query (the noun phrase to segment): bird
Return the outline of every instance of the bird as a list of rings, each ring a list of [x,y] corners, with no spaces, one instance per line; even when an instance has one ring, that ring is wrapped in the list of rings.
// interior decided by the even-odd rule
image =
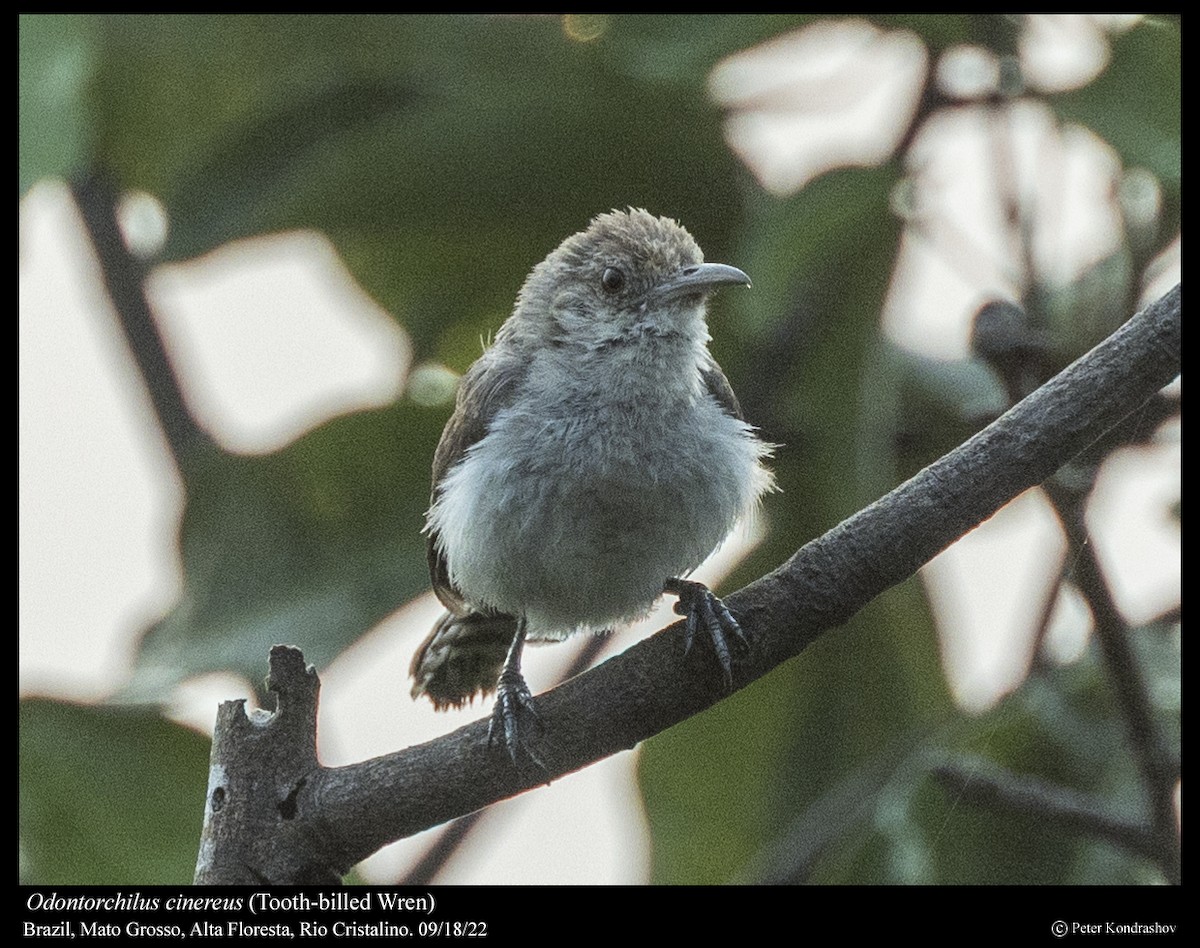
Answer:
[[[520,666],[525,641],[557,641],[579,632],[603,633],[644,616],[664,592],[679,596],[674,610],[684,617],[687,650],[702,632],[710,644],[726,690],[731,690],[733,661],[746,654],[750,645],[735,617],[707,587],[687,578],[775,486],[767,463],[774,449],[745,421],[734,391],[708,348],[707,301],[720,286],[751,284],[746,272],[730,265],[706,262],[694,237],[677,221],[633,207],[596,215],[585,229],[567,238],[528,274],[508,319],[459,382],[455,407],[434,454],[430,505],[424,527],[432,588],[446,610],[414,655],[410,669],[413,699],[426,696],[437,709],[463,706],[477,695],[497,694],[489,725],[489,744],[502,744],[515,763],[542,761],[529,735],[542,726]]]

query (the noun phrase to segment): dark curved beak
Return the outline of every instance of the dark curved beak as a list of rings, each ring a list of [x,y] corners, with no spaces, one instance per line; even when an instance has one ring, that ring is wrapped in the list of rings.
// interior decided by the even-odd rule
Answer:
[[[661,299],[668,300],[688,295],[710,293],[723,285],[738,285],[751,286],[751,280],[745,272],[733,266],[716,263],[704,263],[683,268],[659,285],[655,294]]]

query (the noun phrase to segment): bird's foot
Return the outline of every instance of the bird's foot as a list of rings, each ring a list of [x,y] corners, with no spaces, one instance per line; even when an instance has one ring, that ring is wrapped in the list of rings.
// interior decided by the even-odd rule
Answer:
[[[501,742],[515,765],[520,768],[531,764],[541,771],[546,771],[545,765],[531,748],[528,736],[532,731],[541,736],[542,726],[530,691],[521,673],[506,667],[500,675],[497,686],[497,695],[488,730],[488,744],[494,748]]]
[[[748,657],[751,644],[739,624],[719,597],[701,583],[677,578],[666,580],[663,591],[680,597],[674,608],[675,613],[686,617],[685,634],[685,655],[690,652],[698,629],[703,629],[711,641],[714,653],[720,666],[726,691],[732,691],[732,662]]]

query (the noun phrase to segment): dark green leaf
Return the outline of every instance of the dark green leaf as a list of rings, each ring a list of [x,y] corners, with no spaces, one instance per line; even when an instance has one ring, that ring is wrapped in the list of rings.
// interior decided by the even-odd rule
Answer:
[[[151,709],[81,706],[33,698],[19,704],[19,822],[21,882],[40,885],[85,884],[97,885],[186,884],[192,879],[201,827],[209,756],[209,740],[186,728],[167,721]]]
[[[182,531],[185,588],[181,601],[142,640],[133,692],[141,699],[158,699],[171,684],[195,673],[229,667],[258,682],[269,646],[282,642],[300,647],[308,660],[322,667],[395,608],[428,587],[422,527],[428,500],[430,459],[447,412],[404,404],[334,420],[271,456],[243,457],[213,451],[197,454],[186,470],[189,495]]]
[[[1061,116],[1088,126],[1116,149],[1126,165],[1148,167],[1162,181],[1168,210],[1178,204],[1181,181],[1181,31],[1178,22],[1156,20],[1143,23],[1113,39],[1111,61],[1103,73],[1089,85],[1054,97],[1050,100]],[[1168,213],[1163,232],[1173,236],[1179,221]]]
[[[92,141],[92,128],[87,106],[87,93],[96,54],[96,25],[91,18],[77,15],[22,14],[19,19],[19,194],[23,194],[38,178],[69,175],[85,160]]]
[[[1009,44],[1015,43],[1016,30],[1011,17],[992,15],[873,14],[868,18],[878,26],[885,29],[907,29],[917,33],[935,54],[950,46],[968,43],[979,43],[1001,51]]]
[[[1136,769],[1126,749],[1123,732],[1106,679],[1094,658],[1054,672],[1052,677],[1035,675],[987,716],[964,723],[948,741],[960,753],[985,759],[988,767],[1000,766],[1016,774],[1027,774],[1077,791],[1094,793],[1113,811],[1133,821],[1144,816]],[[1077,830],[1067,830],[1037,815],[963,805],[952,795],[927,783],[918,790],[914,821],[921,826],[938,872],[932,881],[985,884],[1127,884],[1147,881],[1157,874],[1143,860],[1109,844],[1096,842]],[[1106,855],[1098,863],[1098,846]]]

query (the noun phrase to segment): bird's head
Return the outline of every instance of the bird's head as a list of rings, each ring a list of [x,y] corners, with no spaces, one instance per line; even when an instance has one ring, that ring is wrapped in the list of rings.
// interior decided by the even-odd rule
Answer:
[[[722,285],[751,283],[745,272],[729,265],[706,263],[694,238],[676,221],[633,208],[598,215],[585,230],[570,236],[530,273],[521,291],[514,314],[522,329],[554,345],[580,346],[595,349],[657,337],[707,338],[704,321],[706,297]]]

